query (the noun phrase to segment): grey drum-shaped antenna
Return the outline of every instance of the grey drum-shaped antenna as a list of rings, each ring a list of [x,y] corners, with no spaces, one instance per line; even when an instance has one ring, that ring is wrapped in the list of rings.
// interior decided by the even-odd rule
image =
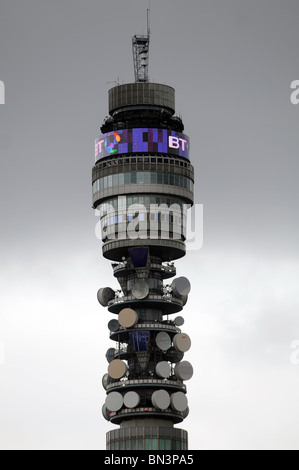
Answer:
[[[129,391],[131,392],[127,392],[124,396],[124,405],[128,408],[135,408],[139,405],[141,398],[138,393],[137,393],[133,391]]]
[[[181,326],[183,325],[185,321],[183,317],[181,316],[179,316],[175,318],[174,321],[175,325],[177,326]]]
[[[104,375],[102,379],[102,384],[104,389],[106,390],[110,382],[109,378],[109,374],[107,373],[105,374]]]
[[[167,332],[159,332],[156,337],[156,343],[160,350],[161,349],[163,351],[167,351],[171,346],[171,339]]]
[[[159,409],[163,410],[167,409],[170,405],[170,397],[167,391],[162,389],[155,391],[152,395],[151,400],[154,407]]]
[[[109,411],[115,412],[121,409],[123,405],[123,396],[118,392],[111,392],[111,393],[107,395],[105,403],[106,406]]]
[[[113,360],[115,355],[116,349],[114,348],[109,348],[106,353],[106,358],[109,364],[112,360]]]
[[[185,296],[188,295],[191,289],[191,285],[189,281],[186,277],[180,277],[175,279],[174,279],[171,285],[172,291],[175,297]]]
[[[175,335],[173,339],[173,343],[174,347],[177,351],[186,352],[190,349],[191,345],[191,341],[190,337],[186,334],[185,333],[181,333],[176,335]]]
[[[184,412],[188,407],[188,401],[186,395],[182,392],[176,392],[171,395],[171,407],[176,411],[180,412]]]
[[[178,379],[183,381],[191,379],[193,375],[193,368],[189,361],[183,361],[176,364],[175,369],[175,374]]]
[[[103,287],[105,288],[101,288],[98,290],[97,297],[99,302],[102,306],[106,307],[110,301],[114,299],[115,295],[115,294],[114,290],[109,287]]]
[[[120,325],[119,324],[118,320],[113,319],[109,321],[108,325],[108,329],[112,332],[116,332],[119,328]]]
[[[167,378],[170,376],[171,372],[171,367],[169,363],[165,361],[160,361],[162,362],[157,363],[156,367],[156,371],[157,375],[161,378]]]

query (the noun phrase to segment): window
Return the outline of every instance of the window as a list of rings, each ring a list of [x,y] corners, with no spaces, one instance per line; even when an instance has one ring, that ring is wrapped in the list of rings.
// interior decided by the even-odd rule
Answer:
[[[157,184],[157,173],[153,172],[151,174],[151,179],[150,177],[151,181],[150,180],[151,184]]]
[[[139,450],[144,450],[143,447],[143,438],[139,438],[138,441],[138,446]]]
[[[116,173],[114,176],[113,174],[112,180],[112,184],[113,186],[117,186],[118,184],[118,176]]]
[[[124,184],[127,185],[131,183],[131,174],[129,173],[125,173],[124,176]]]
[[[169,439],[165,439],[165,450],[171,450],[171,440]]]
[[[145,172],[144,175],[144,182],[145,184],[149,184],[150,182],[150,172]]]
[[[165,449],[164,444],[165,444],[164,439],[159,439],[159,450],[164,450]]]
[[[146,438],[145,441],[145,450],[151,450],[151,439]]]
[[[142,172],[137,172],[137,183],[140,184],[144,183],[144,173]]]
[[[132,450],[136,450],[137,446],[137,442],[136,439],[132,439],[131,442],[131,448]]]
[[[153,438],[152,441],[152,450],[158,450],[158,439]]]
[[[193,192],[193,182],[187,177],[180,175],[168,173],[154,172],[134,172],[130,173],[120,173],[115,175],[111,175],[100,178],[93,183],[93,191],[94,195],[97,191],[101,191],[108,188],[120,186],[126,184],[153,184],[177,186],[188,190]],[[155,199],[150,203],[155,203],[157,198],[153,198]],[[137,203],[140,201],[136,200],[135,202]],[[163,203],[166,199],[164,198]],[[148,201],[149,204],[149,198]]]

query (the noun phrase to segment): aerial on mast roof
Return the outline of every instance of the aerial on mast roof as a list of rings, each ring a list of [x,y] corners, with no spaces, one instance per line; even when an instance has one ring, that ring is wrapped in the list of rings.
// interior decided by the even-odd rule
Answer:
[[[147,9],[147,35],[134,35],[132,39],[133,57],[134,64],[135,82],[148,82],[149,80],[148,72],[149,56],[150,29],[149,20],[149,14],[151,10]]]

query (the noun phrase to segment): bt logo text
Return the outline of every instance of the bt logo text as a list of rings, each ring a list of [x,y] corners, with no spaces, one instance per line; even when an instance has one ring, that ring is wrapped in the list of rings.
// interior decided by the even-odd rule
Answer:
[[[294,105],[298,105],[299,103],[299,80],[294,80],[291,84],[290,88],[294,90],[291,94],[290,99],[292,104]]]
[[[5,104],[5,87],[4,82],[0,80],[0,104]]]

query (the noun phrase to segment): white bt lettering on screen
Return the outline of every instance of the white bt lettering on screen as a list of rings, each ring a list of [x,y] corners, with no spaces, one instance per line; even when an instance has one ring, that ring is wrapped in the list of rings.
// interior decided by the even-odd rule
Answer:
[[[179,138],[175,136],[169,136],[169,147],[172,148],[178,149],[180,147],[180,143],[181,141],[181,145],[183,152],[185,149],[185,145],[187,141],[181,138]]]

